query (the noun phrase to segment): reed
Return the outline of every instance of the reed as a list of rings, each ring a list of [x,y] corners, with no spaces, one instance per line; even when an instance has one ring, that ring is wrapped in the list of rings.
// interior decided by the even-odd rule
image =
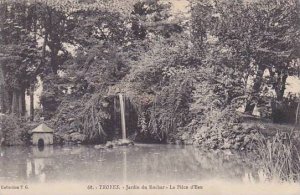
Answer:
[[[276,180],[293,182],[300,181],[300,155],[297,146],[299,142],[299,137],[292,131],[288,133],[284,132],[277,132],[275,136],[270,139],[265,137],[260,139],[258,143],[258,148],[257,152],[258,156],[258,163],[259,167],[263,172],[266,176],[267,180],[271,181]]]

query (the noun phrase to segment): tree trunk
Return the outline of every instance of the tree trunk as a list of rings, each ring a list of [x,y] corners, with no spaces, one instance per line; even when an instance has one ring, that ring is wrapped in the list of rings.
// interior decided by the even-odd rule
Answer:
[[[1,113],[5,113],[6,112],[5,103],[4,87],[4,85],[0,84],[0,111]]]
[[[283,99],[284,94],[286,87],[286,81],[288,77],[288,75],[286,71],[285,70],[283,74],[279,74],[278,76],[278,80],[276,88],[275,92],[276,91],[277,100],[280,101],[284,100]]]
[[[259,96],[260,89],[262,85],[263,81],[263,75],[266,68],[265,66],[259,64],[256,76],[250,97],[247,102],[245,110],[245,113],[249,114],[253,114],[254,109]]]
[[[5,76],[4,76],[5,74],[3,69],[0,64],[0,112],[2,113],[6,113],[9,109],[8,110],[9,105],[8,92],[6,88],[5,87]]]
[[[23,87],[20,91],[19,96],[19,116],[22,117],[20,116],[25,116],[26,112],[26,108],[25,95],[25,90]]]
[[[1,113],[5,113],[9,112],[10,103],[9,102],[9,97],[8,92],[5,87],[4,85],[0,85],[0,111]]]
[[[19,94],[17,90],[15,88],[12,94],[12,101],[11,110],[12,114],[14,114],[18,116],[19,114]]]
[[[51,67],[54,74],[57,75],[58,71],[58,59],[57,61],[58,52],[57,48],[51,48],[51,60],[50,64],[51,62]]]
[[[35,85],[31,84],[30,89],[30,121],[33,121],[34,119],[34,86]]]
[[[23,92],[19,93],[18,98],[18,115],[19,117],[23,116],[23,104],[22,97],[22,93]]]
[[[19,117],[24,116],[25,114],[25,90],[20,90],[14,89],[13,94],[12,92],[12,96],[11,113],[12,113]]]
[[[25,116],[26,112],[26,99],[25,101],[26,94],[25,96],[26,91],[24,88],[21,95],[22,103],[22,116]]]

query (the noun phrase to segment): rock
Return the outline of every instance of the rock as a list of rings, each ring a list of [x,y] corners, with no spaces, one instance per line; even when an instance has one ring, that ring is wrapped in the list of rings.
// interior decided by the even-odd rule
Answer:
[[[64,134],[63,136],[62,134],[62,139],[68,142],[69,141],[71,140],[71,136],[68,134]]]
[[[105,146],[103,145],[95,145],[94,148],[97,149],[105,149]]]
[[[117,145],[120,146],[125,146],[134,145],[133,141],[132,141],[128,139],[120,139],[119,141],[118,139]]]
[[[113,148],[114,146],[114,144],[110,141],[108,141],[105,145],[106,148]]]
[[[73,133],[71,133],[70,136],[72,142],[81,143],[85,141],[86,140],[86,136],[77,132]]]

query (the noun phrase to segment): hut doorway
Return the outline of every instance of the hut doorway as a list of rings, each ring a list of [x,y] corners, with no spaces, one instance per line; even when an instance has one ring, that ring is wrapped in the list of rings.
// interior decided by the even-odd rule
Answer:
[[[44,144],[44,139],[40,138],[38,141],[38,146],[39,150],[43,150],[45,143]]]

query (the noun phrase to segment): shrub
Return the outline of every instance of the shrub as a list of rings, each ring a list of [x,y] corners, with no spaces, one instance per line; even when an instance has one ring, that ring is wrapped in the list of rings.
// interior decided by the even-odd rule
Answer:
[[[28,128],[25,123],[22,123],[22,119],[20,119],[16,117],[13,115],[4,115],[0,116],[0,128],[1,126],[0,133],[0,137],[4,138],[4,145],[10,146],[14,145],[18,145],[27,144],[30,142],[30,137],[28,133]]]

